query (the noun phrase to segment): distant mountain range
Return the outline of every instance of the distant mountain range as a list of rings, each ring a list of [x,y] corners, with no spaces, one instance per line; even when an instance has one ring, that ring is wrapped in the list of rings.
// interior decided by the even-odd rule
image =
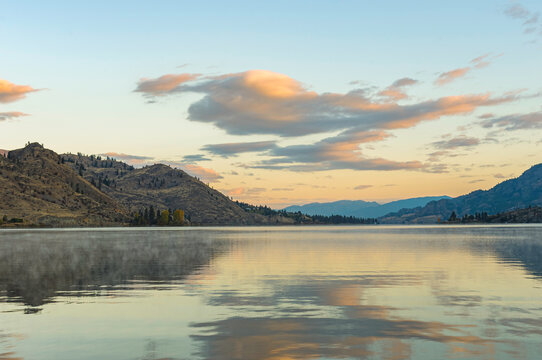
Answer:
[[[401,210],[397,212],[386,215],[380,219],[380,223],[435,223],[448,220],[453,211],[458,217],[485,212],[490,215],[512,211],[518,209],[528,208],[530,206],[542,206],[542,164],[538,164],[530,168],[517,178],[505,181],[486,191],[478,190],[456,198],[433,201],[422,207]]]
[[[445,199],[452,199],[448,196],[431,196],[427,197],[422,197],[412,198],[394,201],[388,203],[382,204],[375,202],[369,202],[361,200],[342,200],[333,202],[321,203],[316,202],[298,206],[299,205],[288,206],[282,210],[290,212],[300,212],[309,215],[339,215],[366,218],[377,218],[393,212],[396,212],[402,209],[420,207],[424,206],[430,202]]]
[[[468,194],[454,198],[446,196],[424,197],[401,200],[383,204],[373,202],[344,200],[326,203],[312,203],[304,205],[286,207],[284,211],[299,212],[309,215],[339,215],[359,217],[372,217],[379,218],[379,223],[402,224],[431,224],[448,221],[453,211],[460,218],[465,215],[474,215],[478,213],[486,213],[492,215],[509,212],[520,209],[525,209],[531,206],[542,206],[542,164],[538,164],[523,173],[520,177],[502,182],[489,190],[477,190]]]

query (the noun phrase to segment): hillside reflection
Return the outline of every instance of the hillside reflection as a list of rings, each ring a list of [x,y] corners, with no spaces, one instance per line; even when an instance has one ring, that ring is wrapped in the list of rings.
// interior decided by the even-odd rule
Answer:
[[[50,232],[30,233],[3,234],[0,243],[0,300],[23,303],[32,307],[36,307],[55,300],[55,296],[100,296],[113,289],[119,293],[136,287],[140,290],[147,288],[136,286],[140,284],[152,285],[152,290],[159,290],[170,282],[180,280],[206,264],[225,249],[223,242],[210,239],[203,239],[190,232],[158,231],[143,232],[139,231]],[[29,308],[26,312],[33,312],[37,310]]]

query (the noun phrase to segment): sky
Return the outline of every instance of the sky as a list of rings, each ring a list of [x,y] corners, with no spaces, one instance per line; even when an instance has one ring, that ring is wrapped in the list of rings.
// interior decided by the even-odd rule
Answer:
[[[103,154],[139,166],[163,163],[182,169],[237,200],[279,208],[290,205],[346,199],[384,202],[398,199],[432,195],[457,196],[478,189],[488,189],[542,161],[542,72],[542,3],[538,1],[369,1],[275,1],[266,3],[247,1],[89,1],[0,1],[0,149],[15,149],[36,141],[59,153]]]

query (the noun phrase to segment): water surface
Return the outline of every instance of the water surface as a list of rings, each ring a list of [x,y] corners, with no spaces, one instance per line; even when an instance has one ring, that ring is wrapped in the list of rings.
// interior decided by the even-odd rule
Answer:
[[[322,227],[277,227],[150,229],[0,230],[0,359],[337,359],[539,359],[542,349],[542,226],[405,226]]]

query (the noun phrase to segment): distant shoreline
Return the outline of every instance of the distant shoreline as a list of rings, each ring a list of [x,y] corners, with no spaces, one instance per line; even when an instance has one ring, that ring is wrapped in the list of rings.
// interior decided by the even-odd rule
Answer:
[[[42,230],[71,229],[75,230],[82,229],[131,229],[138,230],[136,229],[176,230],[206,228],[258,228],[271,227],[275,228],[296,227],[478,227],[490,226],[493,227],[503,226],[536,225],[542,225],[542,222],[508,223],[448,223],[420,224],[331,224],[273,224],[229,225],[201,225],[179,226],[136,226],[122,225],[100,226],[68,226],[60,227],[32,225],[28,226],[10,226],[0,225],[0,231],[5,230],[27,230],[31,229]]]

